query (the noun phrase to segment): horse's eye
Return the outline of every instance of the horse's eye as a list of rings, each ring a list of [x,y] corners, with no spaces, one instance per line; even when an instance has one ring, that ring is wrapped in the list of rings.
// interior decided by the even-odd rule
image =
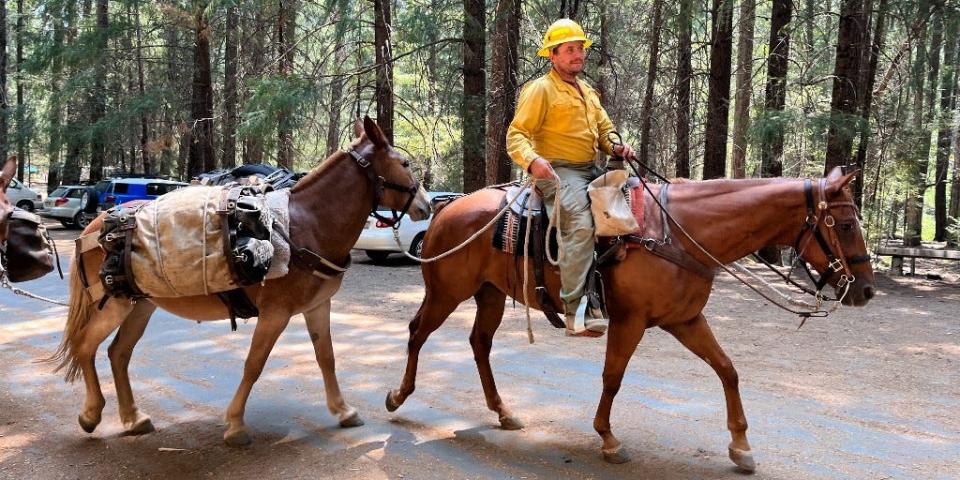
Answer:
[[[401,163],[404,168],[409,168],[410,164],[410,162],[408,161],[405,161]]]
[[[853,231],[855,225],[851,222],[844,222],[839,224],[839,229],[843,232],[849,232]]]

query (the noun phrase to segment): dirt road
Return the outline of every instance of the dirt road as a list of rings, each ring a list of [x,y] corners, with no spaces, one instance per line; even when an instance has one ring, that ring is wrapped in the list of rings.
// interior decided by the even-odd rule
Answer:
[[[58,344],[66,309],[0,292],[0,478],[361,478],[366,479],[457,478],[632,478],[703,479],[742,478],[726,457],[727,434],[722,389],[711,369],[662,331],[649,331],[633,359],[613,411],[612,426],[634,459],[625,465],[607,465],[601,458],[592,420],[600,392],[604,341],[566,338],[536,314],[536,344],[527,344],[522,308],[509,305],[491,359],[501,394],[527,427],[519,432],[498,430],[496,415],[486,409],[468,341],[474,307],[465,303],[428,342],[422,355],[416,393],[396,413],[386,413],[383,402],[386,391],[397,386],[405,363],[406,325],[419,305],[423,291],[418,266],[397,259],[375,266],[359,254],[333,304],[333,331],[339,377],[347,401],[358,408],[367,425],[343,430],[325,409],[322,381],[302,319],[294,319],[280,339],[247,407],[246,418],[255,443],[239,450],[223,445],[221,417],[239,381],[254,322],[243,323],[231,334],[228,322],[197,324],[158,311],[134,354],[130,373],[139,407],[152,416],[157,432],[139,437],[122,436],[105,343],[98,354],[98,368],[107,402],[103,422],[93,435],[83,433],[76,421],[83,399],[83,384],[65,384],[38,360],[51,354]],[[960,290],[954,274],[945,281],[878,277],[878,295],[866,309],[845,308],[826,319],[813,319],[797,331],[797,320],[762,302],[726,275],[719,278],[706,313],[716,335],[737,367],[758,470],[754,477],[766,479],[951,479],[960,478]],[[21,286],[45,296],[65,298],[66,282],[52,275]],[[72,232],[57,232],[65,240]]]

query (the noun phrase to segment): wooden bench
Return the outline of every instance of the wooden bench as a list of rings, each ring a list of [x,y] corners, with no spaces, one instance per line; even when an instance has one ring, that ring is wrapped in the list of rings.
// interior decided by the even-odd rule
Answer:
[[[906,247],[893,243],[887,243],[880,246],[874,253],[879,256],[892,256],[891,271],[897,275],[903,275],[903,260],[905,257],[910,258],[910,275],[915,274],[916,260],[918,258],[960,260],[960,250],[953,250],[936,248],[918,247]]]

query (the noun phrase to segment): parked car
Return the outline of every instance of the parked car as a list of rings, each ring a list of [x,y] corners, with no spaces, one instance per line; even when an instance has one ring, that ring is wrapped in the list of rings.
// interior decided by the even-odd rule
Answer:
[[[7,190],[6,195],[10,203],[24,210],[32,212],[43,207],[41,195],[25,185],[15,178],[13,178]]]
[[[404,217],[399,226],[399,237],[403,250],[398,246],[393,234],[392,227],[381,222],[371,215],[366,224],[357,242],[353,248],[364,251],[368,258],[374,261],[383,261],[392,253],[398,253],[406,251],[415,256],[420,257],[425,233],[429,226],[433,216],[432,214],[427,219],[419,221],[413,221],[408,217]],[[441,197],[450,196],[458,196],[463,194],[452,192],[430,192],[428,194],[432,202]],[[378,213],[389,218],[391,214],[390,210],[379,210]]]
[[[59,187],[49,194],[43,202],[43,209],[36,212],[43,217],[58,220],[67,228],[85,228],[89,223],[89,216],[84,214],[84,193],[89,197],[88,191],[92,187],[77,185],[68,185]]]
[[[98,182],[95,187],[100,210],[106,210],[116,205],[135,200],[152,200],[164,194],[188,185],[187,183],[156,178],[115,178]]]

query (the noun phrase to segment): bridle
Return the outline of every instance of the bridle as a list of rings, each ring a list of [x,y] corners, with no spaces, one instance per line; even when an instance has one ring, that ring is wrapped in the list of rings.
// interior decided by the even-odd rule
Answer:
[[[822,294],[822,290],[836,273],[842,272],[836,286],[837,289],[844,289],[844,296],[849,287],[856,279],[849,266],[871,261],[869,255],[862,255],[848,258],[844,253],[842,246],[835,228],[836,222],[831,210],[835,208],[846,207],[851,207],[859,214],[856,204],[851,201],[828,202],[825,197],[826,187],[826,179],[820,179],[819,183],[818,200],[815,205],[813,194],[813,185],[811,179],[804,179],[804,191],[807,214],[804,225],[798,235],[794,245],[797,257],[810,279],[816,287],[815,295],[819,298],[830,300],[838,300],[825,298]],[[818,280],[802,258],[806,248],[810,243],[811,238],[815,239],[827,259],[827,267]],[[826,237],[822,226],[826,227]]]
[[[346,152],[354,159],[356,164],[360,167],[374,187],[374,197],[371,209],[371,215],[381,222],[392,227],[397,227],[414,200],[419,189],[419,183],[415,178],[411,185],[406,187],[386,180],[385,178],[377,174],[372,167],[372,163],[355,150],[351,149]],[[399,214],[396,210],[391,209],[391,214],[392,218],[385,217],[378,212],[378,208],[383,197],[385,188],[409,194],[408,198]]]

